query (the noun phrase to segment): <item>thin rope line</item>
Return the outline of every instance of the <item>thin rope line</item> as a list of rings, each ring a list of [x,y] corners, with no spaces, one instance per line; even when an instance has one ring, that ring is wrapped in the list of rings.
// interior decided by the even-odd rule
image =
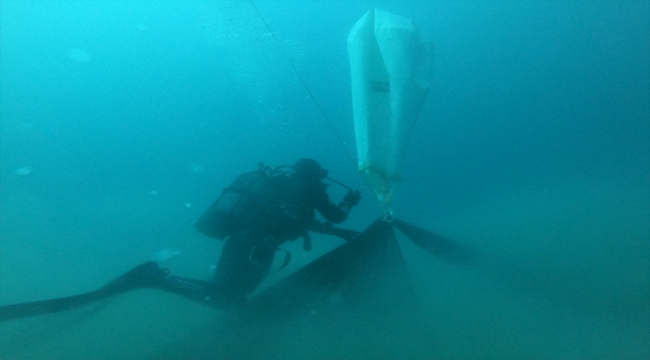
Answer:
[[[356,168],[357,163],[347,147],[345,142],[343,141],[333,125],[316,99],[310,89],[292,61],[284,51],[281,51],[282,57],[283,55],[292,68],[294,72],[298,78],[323,117],[335,135],[338,140],[344,148],[348,156]],[[281,44],[272,30],[253,1],[254,0],[249,0],[251,4],[255,10],[257,14],[264,24],[267,29],[273,37],[278,46],[281,47]]]

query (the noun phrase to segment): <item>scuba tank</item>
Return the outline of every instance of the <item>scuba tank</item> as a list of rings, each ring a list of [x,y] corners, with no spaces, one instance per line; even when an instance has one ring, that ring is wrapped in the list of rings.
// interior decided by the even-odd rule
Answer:
[[[259,162],[257,170],[239,175],[232,184],[224,189],[219,197],[203,214],[195,224],[195,228],[201,233],[210,237],[222,240],[232,233],[244,230],[254,222],[256,217],[265,210],[266,206],[273,196],[273,192],[268,190],[272,176],[277,175],[278,171]]]

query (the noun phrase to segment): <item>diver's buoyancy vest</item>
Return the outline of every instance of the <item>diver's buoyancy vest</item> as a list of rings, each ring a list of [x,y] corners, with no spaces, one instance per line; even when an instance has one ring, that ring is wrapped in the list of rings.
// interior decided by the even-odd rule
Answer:
[[[261,165],[258,170],[244,173],[238,176],[232,184],[224,189],[218,199],[204,212],[195,225],[196,229],[203,234],[216,239],[223,239],[233,233],[250,228],[265,210],[274,195],[273,191],[269,191],[271,180],[274,174],[272,169]]]
[[[224,189],[218,199],[204,212],[195,225],[196,229],[203,234],[215,239],[224,239],[231,234],[247,230],[259,229],[281,242],[294,239],[305,234],[307,224],[314,219],[314,208],[303,202],[303,195],[295,182],[288,176],[288,172],[282,171],[278,168],[273,169],[260,163],[259,170],[240,174],[232,184]]]

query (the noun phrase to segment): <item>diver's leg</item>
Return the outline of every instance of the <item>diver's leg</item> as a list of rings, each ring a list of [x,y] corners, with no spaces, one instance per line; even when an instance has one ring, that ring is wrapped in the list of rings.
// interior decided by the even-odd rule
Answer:
[[[237,302],[246,300],[246,295],[254,290],[262,281],[268,272],[273,260],[274,251],[266,252],[262,250],[258,250],[258,246],[263,243],[260,238],[263,236],[248,233],[242,234],[234,234],[227,239],[223,247],[220,259],[213,278],[212,284],[215,296],[231,301]]]
[[[160,267],[158,263],[154,261],[149,261],[135,267],[126,273],[103,286],[99,291],[103,294],[115,294],[139,288],[153,288],[178,294],[195,301],[203,303],[209,303],[209,299],[207,291],[210,287],[210,283],[202,281],[174,276],[169,275],[169,270]]]
[[[211,284],[208,282],[192,279],[175,276],[169,276],[162,281],[157,288],[164,291],[175,293],[194,301],[210,305],[212,299],[210,295]]]

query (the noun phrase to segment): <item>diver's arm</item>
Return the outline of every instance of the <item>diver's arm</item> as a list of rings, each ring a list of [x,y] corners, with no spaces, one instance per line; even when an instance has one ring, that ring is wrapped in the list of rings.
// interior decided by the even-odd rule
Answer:
[[[327,220],[332,223],[340,223],[347,219],[351,208],[348,203],[341,202],[338,206],[336,205],[327,198],[326,201],[320,202],[316,208],[321,215]]]
[[[339,204],[335,205],[329,198],[326,192],[324,190],[323,193],[316,205],[316,209],[330,222],[338,224],[346,220],[352,208],[357,205],[361,198],[360,191],[352,191],[348,192]]]
[[[360,234],[358,231],[354,230],[345,229],[334,227],[332,223],[328,222],[323,223],[316,220],[314,220],[310,225],[308,230],[323,234],[329,235],[333,235],[341,238],[347,241],[352,241],[357,240]]]
[[[322,210],[320,208],[317,208],[320,213],[328,220],[332,222],[337,224],[348,218],[348,215],[350,215],[350,211],[354,207],[358,205],[361,198],[361,192],[357,190],[355,191],[350,190],[343,198],[340,203],[336,206],[332,203],[325,192],[325,197],[328,203],[329,203],[327,208]],[[329,211],[332,216],[328,217],[323,211]]]
[[[321,222],[317,220],[313,220],[313,222],[309,224],[308,230],[322,234],[330,235],[333,228],[333,224],[329,222]]]

